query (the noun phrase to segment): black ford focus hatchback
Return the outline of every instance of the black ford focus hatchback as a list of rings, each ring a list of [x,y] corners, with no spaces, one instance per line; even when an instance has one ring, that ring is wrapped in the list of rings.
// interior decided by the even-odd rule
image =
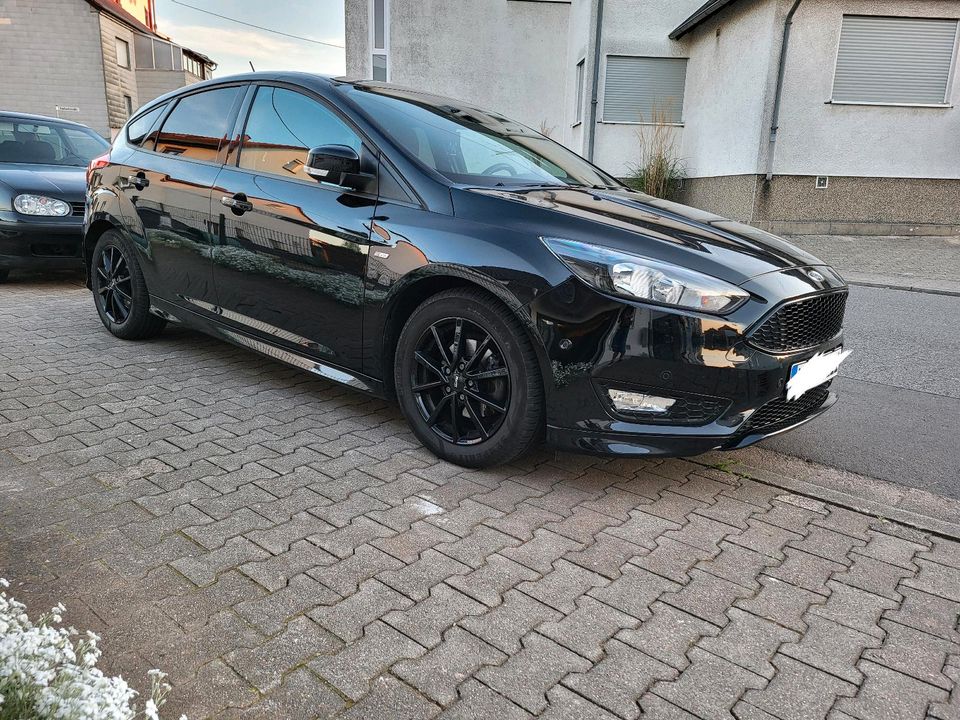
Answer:
[[[836,401],[829,387],[843,358],[842,327],[848,287],[832,268],[772,235],[707,213],[634,192],[567,149],[519,123],[463,103],[381,83],[349,82],[298,73],[255,73],[195,85],[154,100],[127,124],[108,153],[90,165],[85,234],[88,280],[102,324],[120,339],[148,338],[171,322],[190,326],[359,390],[396,398],[416,434],[436,455],[466,466],[483,466],[510,461],[543,435],[553,445],[572,450],[629,456],[682,455],[742,447],[812,420]]]

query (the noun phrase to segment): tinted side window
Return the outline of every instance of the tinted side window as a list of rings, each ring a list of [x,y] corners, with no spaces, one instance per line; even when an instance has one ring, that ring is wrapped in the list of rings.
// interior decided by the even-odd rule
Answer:
[[[297,92],[280,88],[260,87],[251,108],[245,129],[239,162],[241,168],[313,181],[303,170],[309,149],[323,145],[336,144],[347,145],[360,152],[361,140],[350,128],[331,111],[318,102]]]
[[[165,103],[142,115],[130,123],[127,128],[127,139],[130,144],[137,145],[141,145],[148,134],[166,107]]]
[[[216,161],[221,144],[226,140],[231,118],[231,110],[242,89],[241,87],[228,87],[203,92],[188,96],[180,100],[165,121],[156,141],[156,152],[177,155],[195,160]]]

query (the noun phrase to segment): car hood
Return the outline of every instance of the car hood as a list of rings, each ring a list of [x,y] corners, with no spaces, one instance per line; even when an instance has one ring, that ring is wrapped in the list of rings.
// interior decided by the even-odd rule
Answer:
[[[0,163],[0,182],[6,185],[17,194],[26,193],[47,195],[66,201],[83,201],[85,191],[85,167],[12,163]]]
[[[757,276],[791,268],[824,265],[818,258],[765,231],[700,210],[627,190],[597,190],[574,188],[540,188],[520,191],[495,188],[471,188],[472,192],[521,203],[565,216],[560,223],[544,223],[541,235],[549,234],[655,258],[701,271],[739,285]]]

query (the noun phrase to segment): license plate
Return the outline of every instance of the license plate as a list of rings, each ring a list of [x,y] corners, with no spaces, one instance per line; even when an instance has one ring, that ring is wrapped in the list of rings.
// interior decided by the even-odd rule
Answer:
[[[849,356],[850,351],[845,351],[841,347],[826,353],[820,353],[807,360],[793,364],[790,369],[787,385],[787,401],[795,400],[808,391],[825,383],[837,375],[840,364]]]

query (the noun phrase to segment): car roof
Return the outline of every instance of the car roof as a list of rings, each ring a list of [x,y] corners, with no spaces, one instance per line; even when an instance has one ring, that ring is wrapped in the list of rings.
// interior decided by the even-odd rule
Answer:
[[[381,88],[411,95],[427,95],[420,91],[394,84],[369,80],[351,79],[341,76],[335,76],[297,71],[259,71],[229,75],[207,80],[175,89],[144,104],[137,114],[171,99],[203,89],[241,82],[268,81],[286,82],[316,89],[336,89],[345,86],[365,88]],[[465,104],[460,101],[429,95],[434,98]]]
[[[0,109],[0,117],[26,121],[50,122],[90,129],[87,126],[81,123],[55,117],[4,110]]]

